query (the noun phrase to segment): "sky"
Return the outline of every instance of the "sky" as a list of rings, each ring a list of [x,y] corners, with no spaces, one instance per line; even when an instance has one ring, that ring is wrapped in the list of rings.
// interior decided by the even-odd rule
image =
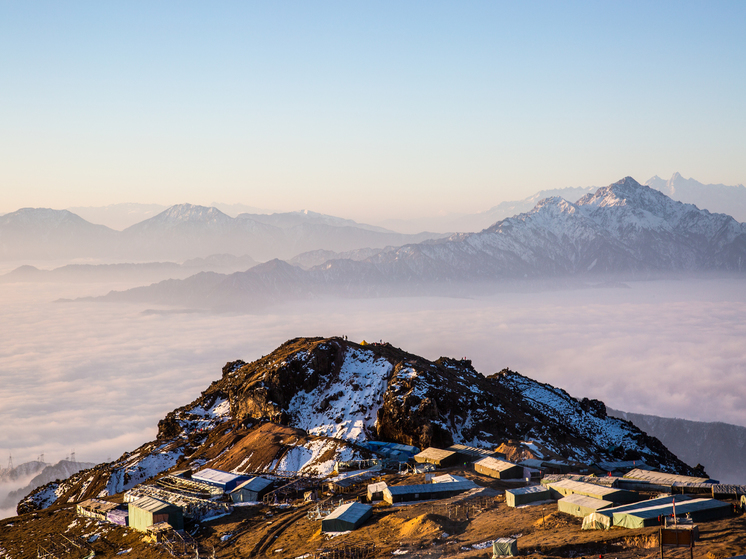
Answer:
[[[285,211],[307,209],[364,221],[482,211],[504,200],[520,199],[546,188],[607,185],[629,174],[642,183],[655,174],[666,178],[676,171],[705,183],[746,183],[746,34],[746,4],[742,2],[255,2],[0,2],[0,214],[25,207],[95,206],[128,202],[163,204],[224,202]]]

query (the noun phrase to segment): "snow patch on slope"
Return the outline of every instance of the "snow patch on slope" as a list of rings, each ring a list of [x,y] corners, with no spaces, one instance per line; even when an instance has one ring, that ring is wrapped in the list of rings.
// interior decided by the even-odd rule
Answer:
[[[387,380],[392,370],[392,364],[384,358],[375,358],[372,353],[357,349],[347,348],[339,374],[324,386],[320,386],[310,392],[298,392],[289,403],[288,412],[294,419],[293,425],[305,430],[310,434],[354,441],[364,441],[375,424],[377,412],[381,405],[383,395],[387,388]]]

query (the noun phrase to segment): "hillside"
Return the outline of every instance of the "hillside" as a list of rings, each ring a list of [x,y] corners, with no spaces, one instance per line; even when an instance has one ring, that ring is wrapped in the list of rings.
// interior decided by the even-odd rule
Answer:
[[[361,345],[338,338],[298,338],[285,343],[269,355],[249,364],[239,361],[226,364],[221,378],[212,383],[197,400],[168,414],[159,424],[158,438],[112,462],[77,473],[64,482],[55,482],[37,489],[17,506],[21,513],[92,497],[114,495],[170,469],[195,468],[205,465],[238,472],[300,471],[322,475],[330,474],[334,461],[371,456],[359,443],[377,439],[425,447],[461,443],[490,449],[512,440],[532,441],[537,458],[557,457],[584,463],[601,460],[641,460],[664,471],[690,474],[694,471],[656,440],[626,421],[607,417],[603,402],[575,399],[562,390],[532,380],[508,369],[486,377],[474,370],[469,361],[446,358],[430,361],[388,345]]]

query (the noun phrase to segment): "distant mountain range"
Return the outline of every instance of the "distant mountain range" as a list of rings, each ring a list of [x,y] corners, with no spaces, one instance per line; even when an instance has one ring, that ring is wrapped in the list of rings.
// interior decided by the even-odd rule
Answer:
[[[501,221],[478,233],[456,234],[446,239],[432,240],[383,250],[358,260],[353,252],[344,259],[333,259],[305,270],[280,261],[272,261],[233,275],[201,274],[182,280],[165,282],[124,292],[112,292],[103,299],[209,307],[262,305],[274,301],[325,294],[354,295],[412,294],[459,285],[534,278],[604,277],[610,275],[620,278],[642,278],[671,273],[712,272],[743,273],[746,269],[746,226],[726,214],[715,214],[672,199],[628,177],[582,198],[575,204],[558,197],[543,199],[531,211]]]
[[[702,464],[710,476],[724,483],[739,484],[746,484],[746,427],[719,422],[700,422],[674,418],[667,418],[651,415],[631,413],[607,409],[609,415],[627,420],[648,434],[658,439],[679,458],[690,465]]]
[[[0,217],[0,260],[21,260],[91,258],[114,259],[132,262],[146,262],[156,260],[181,260],[206,257],[216,254],[247,254],[259,261],[275,258],[291,258],[303,252],[318,250],[346,251],[363,248],[380,248],[405,244],[443,236],[432,233],[407,235],[352,221],[310,212],[295,212],[266,215],[260,214],[241,214],[233,218],[215,208],[184,204],[175,206],[121,231],[90,223],[70,211],[33,208],[25,208]]]
[[[696,205],[699,209],[706,209],[714,213],[725,213],[733,217],[740,222],[746,222],[746,187],[742,184],[731,186],[720,184],[703,184],[692,178],[686,179],[677,172],[667,181],[655,175],[644,184],[659,191],[676,200]]]

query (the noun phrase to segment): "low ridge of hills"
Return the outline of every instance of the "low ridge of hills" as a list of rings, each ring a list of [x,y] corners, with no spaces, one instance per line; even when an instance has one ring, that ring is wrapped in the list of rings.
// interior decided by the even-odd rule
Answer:
[[[632,413],[608,409],[609,415],[628,420],[647,433],[657,438],[668,448],[687,463],[701,463],[712,477],[724,483],[741,484],[746,478],[746,427],[719,422],[703,422],[674,418],[669,418],[646,414]]]
[[[743,274],[746,270],[746,225],[725,214],[716,214],[673,200],[662,193],[627,177],[573,203],[558,197],[543,199],[529,212],[505,219],[478,233],[463,234],[360,254],[350,253],[304,270],[284,262],[272,261],[229,276],[203,275],[105,295],[102,300],[210,307],[254,307],[280,300],[323,295],[373,296],[452,292],[465,284],[470,291],[477,284],[547,278],[595,278],[612,276],[618,279],[642,279],[674,273],[703,273],[710,272]]]
[[[443,236],[435,233],[402,234],[376,227],[312,212],[294,212],[265,215],[243,213],[234,218],[215,208],[180,203],[121,231],[90,223],[70,211],[38,208],[24,208],[0,217],[0,260],[102,258],[141,262],[164,259],[177,261],[224,253],[247,254],[259,261],[275,258],[290,258],[300,253],[320,249],[340,252],[369,247],[375,248],[410,243]]]
[[[664,445],[625,420],[609,417],[603,403],[595,400],[577,400],[563,390],[537,382],[507,369],[486,377],[474,370],[469,361],[446,358],[431,361],[386,344],[358,344],[339,338],[298,338],[287,342],[268,355],[252,363],[233,361],[224,366],[221,378],[212,383],[194,402],[170,412],[158,425],[158,438],[113,461],[72,475],[69,479],[40,486],[17,505],[19,514],[92,497],[114,495],[168,470],[208,466],[236,472],[299,471],[324,475],[330,473],[334,461],[369,457],[371,453],[359,444],[373,439],[413,445],[421,448],[459,443],[490,449],[511,441],[531,441],[540,458],[558,457],[583,464],[601,460],[639,460],[668,473],[694,474],[695,470],[675,456]]]

